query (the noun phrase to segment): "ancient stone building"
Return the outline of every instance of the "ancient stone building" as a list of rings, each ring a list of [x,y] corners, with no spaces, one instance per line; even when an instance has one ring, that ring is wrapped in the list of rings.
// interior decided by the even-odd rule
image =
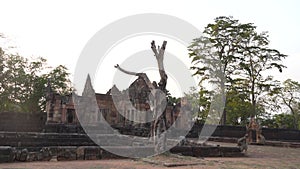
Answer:
[[[51,86],[48,86],[47,99],[46,105],[47,119],[47,123],[70,124],[78,124],[80,123],[78,118],[76,112],[73,99],[72,94],[64,96],[58,94],[51,91]],[[92,87],[91,82],[89,76],[86,83],[84,91],[83,91],[82,95],[86,96],[90,94],[86,91],[93,91],[93,96],[96,100],[99,107],[98,111],[94,115],[87,109],[89,116],[93,116],[95,121],[99,121],[102,116],[111,124],[116,124],[123,120],[118,114],[114,105],[110,94],[101,94],[95,93]],[[85,99],[89,97],[81,97]],[[85,107],[88,109],[90,106]]]
[[[145,82],[142,78],[138,78],[130,85],[128,89],[121,91],[114,85],[106,94],[95,93],[89,77],[88,76],[83,93],[80,99],[90,99],[89,102],[93,102],[93,98],[96,98],[95,102],[97,102],[98,107],[97,111],[87,105],[84,113],[88,114],[86,117],[90,118],[91,123],[96,123],[104,119],[111,125],[124,127],[125,126],[149,127],[151,123],[139,123],[134,121],[148,122],[152,120],[152,114],[148,96],[150,91]],[[78,118],[78,114],[76,111],[72,97],[72,95],[62,96],[51,91],[51,86],[48,86],[46,109],[47,113],[47,124],[74,124],[78,125],[80,122]],[[188,117],[183,112],[179,112],[182,106],[187,106],[186,99],[180,99],[183,100],[175,106],[169,104],[166,108],[166,113],[167,125],[170,126],[176,121],[175,126],[176,128],[186,127],[189,123]],[[123,98],[128,96],[129,100]]]

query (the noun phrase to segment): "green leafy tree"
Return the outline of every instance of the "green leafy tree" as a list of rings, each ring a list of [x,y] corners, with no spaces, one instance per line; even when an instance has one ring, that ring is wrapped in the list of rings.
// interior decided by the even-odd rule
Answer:
[[[185,93],[184,97],[186,97],[190,104],[193,112],[194,112],[193,119],[200,123],[204,123],[208,115],[211,102],[211,92],[203,88],[200,88],[199,92],[195,87],[192,87],[188,93]]]
[[[226,85],[226,81],[230,81],[231,77],[230,76],[233,72],[235,68],[233,63],[235,63],[237,58],[234,56],[237,50],[237,46],[238,42],[236,40],[239,35],[240,25],[237,20],[235,20],[231,17],[226,17],[222,16],[215,19],[215,23],[211,24],[208,24],[203,32],[203,36],[199,38],[194,39],[192,43],[188,48],[193,65],[195,65],[190,68],[196,71],[194,75],[198,75],[201,76],[201,81],[207,80],[209,83],[220,84],[220,89],[221,95],[224,97],[223,100],[225,102]],[[223,119],[220,124],[225,124],[226,120],[226,110],[223,113]]]
[[[7,104],[8,100],[7,97],[4,92],[5,92],[6,84],[4,80],[5,78],[4,69],[5,71],[5,53],[1,47],[0,48],[0,101],[1,99],[0,106],[0,110],[4,109],[7,106],[8,102]]]
[[[22,111],[22,105],[26,99],[28,95],[29,90],[25,90],[28,88],[28,83],[29,79],[25,71],[26,64],[26,60],[18,55],[10,54],[12,55],[7,55],[5,54],[3,65],[2,78],[2,87],[3,89],[1,93],[3,101],[3,103],[2,107],[5,109],[12,111]]]
[[[264,76],[263,74],[269,70],[278,69],[280,73],[286,67],[280,63],[283,61],[281,60],[288,56],[280,53],[277,49],[271,49],[268,47],[269,43],[268,36],[266,32],[258,33],[255,30],[256,26],[251,26],[247,32],[245,32],[243,36],[244,38],[240,40],[240,44],[239,53],[241,57],[239,57],[239,69],[238,73],[242,78],[245,82],[244,84],[250,89],[249,91],[252,107],[252,111],[251,116],[253,117],[257,115],[257,102],[260,95],[264,92],[270,92],[273,86],[274,81],[272,76]]]
[[[295,128],[293,126],[293,118],[291,114],[281,113],[279,114],[271,115],[267,118],[260,119],[261,123],[261,124],[263,127],[272,128],[278,128],[291,129]]]
[[[226,108],[227,115],[227,119],[226,123],[232,125],[246,125],[249,121],[248,119],[250,115],[251,111],[251,103],[247,97],[247,95],[240,93],[236,90],[232,90],[228,92],[227,91]]]
[[[283,82],[281,86],[279,86],[272,91],[271,94],[271,98],[277,109],[284,111],[288,114],[290,114],[293,120],[291,122],[294,129],[298,129],[299,127],[299,123],[300,103],[300,84],[296,81],[290,80],[292,79],[288,79]]]
[[[49,73],[44,75],[46,78],[51,80],[52,89],[57,93],[61,94],[62,95],[67,95],[71,93],[72,91],[71,85],[70,87],[71,82],[69,78],[70,73],[69,73],[67,68],[65,66],[61,65],[58,66],[50,71]]]
[[[280,113],[282,114],[278,114],[274,115],[273,119],[274,123],[274,128],[280,128],[295,129],[293,122],[294,122],[294,118],[293,115],[284,113]]]
[[[69,75],[68,70],[65,66],[61,65],[58,66],[50,70],[49,73],[44,74],[40,76],[38,76],[34,84],[35,86],[35,92],[32,98],[33,100],[34,98],[34,103],[38,103],[39,110],[41,111],[45,111],[46,99],[45,95],[46,90],[45,90],[48,84],[48,81],[50,81],[51,88],[54,93],[57,93],[63,96],[70,95],[73,89],[71,86],[71,82],[69,78]]]
[[[40,57],[36,58],[28,59],[17,54],[12,54],[6,52],[0,47],[0,88],[0,111],[27,112],[40,112],[45,110],[45,91],[47,84],[48,79],[51,79],[51,84],[55,92],[64,95],[69,94],[72,90],[70,86],[69,74],[67,68],[61,65],[53,69],[49,68],[46,63],[46,59]]]
[[[264,91],[269,91],[272,86],[273,79],[272,76],[268,76],[264,77],[263,74],[268,70],[276,68],[281,72],[285,66],[280,63],[282,59],[287,56],[276,50],[268,48],[269,42],[267,32],[259,33],[256,32],[256,27],[251,23],[244,24],[230,17],[221,16],[216,18],[214,24],[208,24],[203,33],[203,36],[194,40],[188,49],[190,52],[190,57],[193,65],[190,69],[195,70],[195,75],[201,76],[201,85],[203,80],[215,84],[219,84],[220,88],[220,92],[223,97],[223,102],[225,99],[225,93],[230,91],[236,87],[236,91],[241,92],[247,96],[251,103],[252,110],[249,116],[254,116],[258,114],[258,110],[264,110],[257,103],[260,94]],[[225,124],[227,111],[232,109],[225,108],[223,112],[223,116],[221,124]],[[227,105],[229,102],[226,101]]]
[[[173,97],[170,95],[171,96],[167,96],[167,101],[168,105],[173,106],[175,106],[178,102],[179,104],[180,99],[175,97]]]

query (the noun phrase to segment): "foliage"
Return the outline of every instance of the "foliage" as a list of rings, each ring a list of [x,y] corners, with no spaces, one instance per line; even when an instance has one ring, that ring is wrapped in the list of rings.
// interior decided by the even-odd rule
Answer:
[[[248,118],[250,117],[251,109],[251,104],[249,100],[247,100],[246,96],[241,94],[236,91],[233,90],[228,92],[227,91],[226,109],[225,107],[227,114],[227,119],[226,123],[232,125],[246,125],[248,122]]]
[[[222,16],[216,18],[214,24],[208,24],[203,32],[203,36],[195,39],[189,47],[190,55],[192,59],[193,66],[190,68],[196,71],[194,75],[200,75],[201,79],[199,85],[205,81],[219,85],[221,94],[224,98],[223,101],[225,102],[225,94],[233,80],[233,74],[236,69],[237,64],[239,47],[240,39],[243,39],[244,33],[252,24],[241,24],[236,20],[231,17],[226,17]],[[222,124],[225,124],[226,120],[226,110],[224,110]]]
[[[240,46],[238,50],[239,55],[240,53],[238,70],[237,72],[242,78],[245,82],[246,86],[250,89],[249,92],[252,105],[252,111],[251,116],[256,116],[257,114],[256,106],[259,96],[264,92],[269,92],[273,85],[273,77],[269,75],[264,77],[263,73],[271,69],[278,69],[280,73],[286,67],[280,63],[287,55],[282,54],[277,50],[268,48],[269,42],[267,32],[257,33],[255,30],[256,26],[250,26],[243,37],[240,42]]]
[[[167,102],[169,106],[175,106],[178,102],[179,104],[180,99],[175,97],[173,97],[170,95],[168,95],[167,98]]]
[[[17,54],[6,53],[0,46],[0,53],[1,57],[0,62],[0,100],[1,98],[0,107],[0,111],[28,112],[37,112],[44,111],[45,105],[45,90],[47,83],[47,79],[51,79],[51,81],[54,91],[63,94],[67,94],[71,90],[67,71],[66,67],[62,66],[61,65],[53,69],[47,67],[45,59],[40,57],[36,58],[28,59]]]
[[[269,42],[267,32],[257,33],[256,28],[252,23],[248,23],[244,24],[230,17],[221,16],[216,18],[214,23],[207,25],[203,32],[203,36],[193,40],[192,44],[188,48],[189,52],[189,56],[192,60],[193,66],[190,68],[195,71],[194,75],[202,77],[199,83],[201,88],[205,88],[203,85],[205,80],[210,83],[219,85],[220,89],[220,94],[224,96],[227,95],[226,107],[223,112],[223,119],[221,123],[238,124],[242,121],[245,122],[246,117],[254,116],[258,116],[266,112],[263,104],[258,103],[260,95],[264,92],[269,92],[274,87],[273,83],[274,83],[272,76],[264,76],[268,70],[277,69],[281,72],[286,67],[280,63],[287,56],[282,54],[277,50],[268,48]],[[227,113],[229,119],[226,121]]]
[[[211,93],[203,88],[200,88],[200,90],[198,92],[196,88],[192,87],[188,93],[185,93],[185,96],[189,102],[194,113],[193,117],[197,122],[204,123],[208,115],[211,101]]]
[[[284,113],[280,113],[282,114],[277,114],[272,117],[265,119],[262,120],[262,126],[272,128],[278,128],[291,129],[295,129],[294,125],[293,123],[294,119],[293,115]]]
[[[236,51],[236,41],[237,32],[234,31],[238,25],[238,21],[233,19],[229,17],[219,17],[215,19],[215,24],[208,24],[204,31],[202,36],[193,40],[192,44],[188,48],[190,57],[194,66],[191,67],[191,69],[196,71],[194,75],[200,75],[202,81],[209,79],[210,82],[218,82],[224,85],[225,83],[223,76],[224,74],[227,81],[234,68],[232,64],[237,59],[234,55]],[[222,73],[223,75],[219,74]]]
[[[283,82],[281,86],[276,86],[276,88],[274,88],[270,94],[272,101],[273,102],[275,107],[288,114],[291,115],[292,119],[291,123],[294,129],[298,129],[300,122],[299,124],[300,116],[299,118],[300,112],[300,83],[297,82],[290,79],[288,79]]]

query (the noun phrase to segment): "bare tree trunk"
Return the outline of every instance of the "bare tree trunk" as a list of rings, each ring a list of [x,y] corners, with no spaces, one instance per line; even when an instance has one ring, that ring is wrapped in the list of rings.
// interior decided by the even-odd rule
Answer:
[[[162,114],[161,117],[156,117],[158,112],[154,112],[153,120],[154,122],[152,127],[150,128],[154,131],[151,131],[151,135],[152,133],[154,137],[158,137],[157,143],[154,139],[156,152],[162,151],[165,149],[166,145],[165,135],[161,133],[164,133],[162,132],[166,131],[166,120],[165,116],[166,116],[165,108],[161,108],[161,103],[158,103],[156,106],[156,110],[158,111],[162,111],[160,110],[164,109]],[[166,47],[167,41],[164,41],[161,48],[158,45],[157,49],[154,41],[152,41],[151,44],[151,48],[153,52],[158,64],[159,72],[161,78],[159,83],[158,86],[160,90],[166,94],[166,90],[167,78],[168,78],[165,71],[163,62],[165,49]],[[160,98],[156,98],[156,100],[160,100]],[[157,131],[157,127],[159,127],[158,129]]]
[[[151,82],[148,77],[145,73],[139,73],[128,71],[122,68],[118,65],[118,64],[114,67],[125,73],[131,75],[142,77],[145,81],[151,92],[154,98],[152,105],[153,110],[153,120],[151,126],[150,137],[155,139],[154,140],[155,148],[156,152],[161,152],[165,150],[166,144],[166,139],[165,134],[160,134],[167,130],[166,129],[166,112],[165,107],[162,107],[162,99],[166,99],[164,98],[159,98],[163,96],[159,94],[157,89],[161,90],[165,95],[162,97],[165,97],[167,92],[166,88],[167,80],[167,75],[164,69],[163,58],[164,60],[164,54],[167,42],[168,41],[163,41],[162,47],[156,47],[155,43],[153,40],[151,43],[151,48],[157,61],[159,72],[161,78],[159,84],[158,82],[158,87],[154,86]],[[159,118],[158,115],[163,109],[163,112],[162,114]]]

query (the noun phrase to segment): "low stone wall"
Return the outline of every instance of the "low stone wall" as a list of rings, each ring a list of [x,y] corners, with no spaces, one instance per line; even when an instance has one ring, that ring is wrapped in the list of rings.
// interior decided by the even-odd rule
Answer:
[[[266,139],[267,140],[285,141],[293,141],[300,142],[300,130],[286,129],[279,129],[263,128],[262,131],[262,133]]]
[[[266,140],[293,142],[300,142],[300,130],[284,129],[277,129],[263,128],[262,130],[262,134],[263,134]],[[214,130],[212,137],[218,137],[235,138],[239,138],[243,137],[246,133],[246,127],[240,126],[225,126],[207,125],[205,126],[212,129],[210,130]],[[149,129],[144,129],[132,127],[115,127],[120,133],[128,135],[147,136],[149,136]],[[197,138],[201,132],[203,127],[203,124],[195,124],[187,136],[187,137],[192,138]],[[201,135],[203,136],[207,136],[209,135],[203,134]],[[179,129],[178,132],[182,132]]]
[[[95,146],[94,142],[91,140],[89,138],[86,134],[68,133],[45,133],[23,132],[0,132],[0,145],[2,146],[23,147],[37,147],[58,146]]]
[[[0,115],[0,131],[11,132],[34,132],[57,133],[84,133],[84,132],[80,125],[54,124],[46,124],[46,113],[20,113],[6,112],[2,112]],[[263,128],[262,133],[266,139],[266,140],[283,141],[300,142],[300,130],[284,129],[277,129]],[[207,125],[206,127],[212,128],[215,132],[211,136],[218,137],[225,137],[240,138],[244,136],[246,132],[246,128],[243,126],[223,126]],[[149,136],[149,128],[142,128],[131,126],[126,127],[118,126],[114,126],[120,133],[128,135],[133,135],[146,137]],[[190,132],[189,131],[188,137],[193,138],[197,138],[203,127],[203,124],[195,124]],[[180,132],[180,130],[177,131]]]
[[[208,129],[214,131],[212,135],[212,136],[219,137],[227,137],[240,138],[244,136],[246,132],[246,128],[241,126],[231,126],[227,125],[223,126],[219,125],[206,125],[204,126]],[[202,134],[201,132],[203,127],[204,125],[202,124],[195,123],[190,132],[189,133],[188,137],[194,138],[198,137],[200,133],[201,133],[201,136],[210,136],[203,133]]]
[[[42,132],[45,127],[46,120],[47,116],[46,113],[26,113],[6,112],[0,112],[0,131],[19,132]]]
[[[13,132],[0,132],[0,162],[21,161],[34,161],[49,160],[53,159],[58,161],[63,160],[83,160],[107,158],[120,158],[102,149],[93,142],[86,134],[74,133],[55,133],[25,132],[21,133]],[[102,139],[101,145],[110,146],[120,151],[135,152],[128,148],[130,147],[143,149],[148,148],[147,151],[154,150],[146,144],[133,144],[137,142],[144,141],[149,142],[148,138],[135,137],[129,136],[119,136],[115,134],[102,134],[96,136]],[[202,147],[188,145],[187,147],[177,146],[171,149],[171,153],[176,153],[185,152],[185,155],[200,156],[240,156],[241,153],[238,147]],[[266,141],[266,145],[300,148],[300,143],[294,142],[286,142]],[[229,142],[236,143],[238,138],[229,137],[209,137],[210,141]],[[125,137],[134,138],[131,142],[126,141]],[[114,144],[114,141],[119,144]],[[134,131],[135,134],[138,134]]]
[[[176,153],[189,156],[200,157],[239,157],[244,156],[244,154],[240,149],[239,147],[228,147],[214,146],[216,147],[208,146],[176,146],[171,149],[170,150],[171,153]]]
[[[60,161],[83,160],[93,160],[104,159],[119,158],[123,158],[108,152],[104,150],[98,146],[54,146],[38,148],[17,148],[9,146],[0,146],[0,163],[7,162],[22,161],[20,162],[41,161]]]

